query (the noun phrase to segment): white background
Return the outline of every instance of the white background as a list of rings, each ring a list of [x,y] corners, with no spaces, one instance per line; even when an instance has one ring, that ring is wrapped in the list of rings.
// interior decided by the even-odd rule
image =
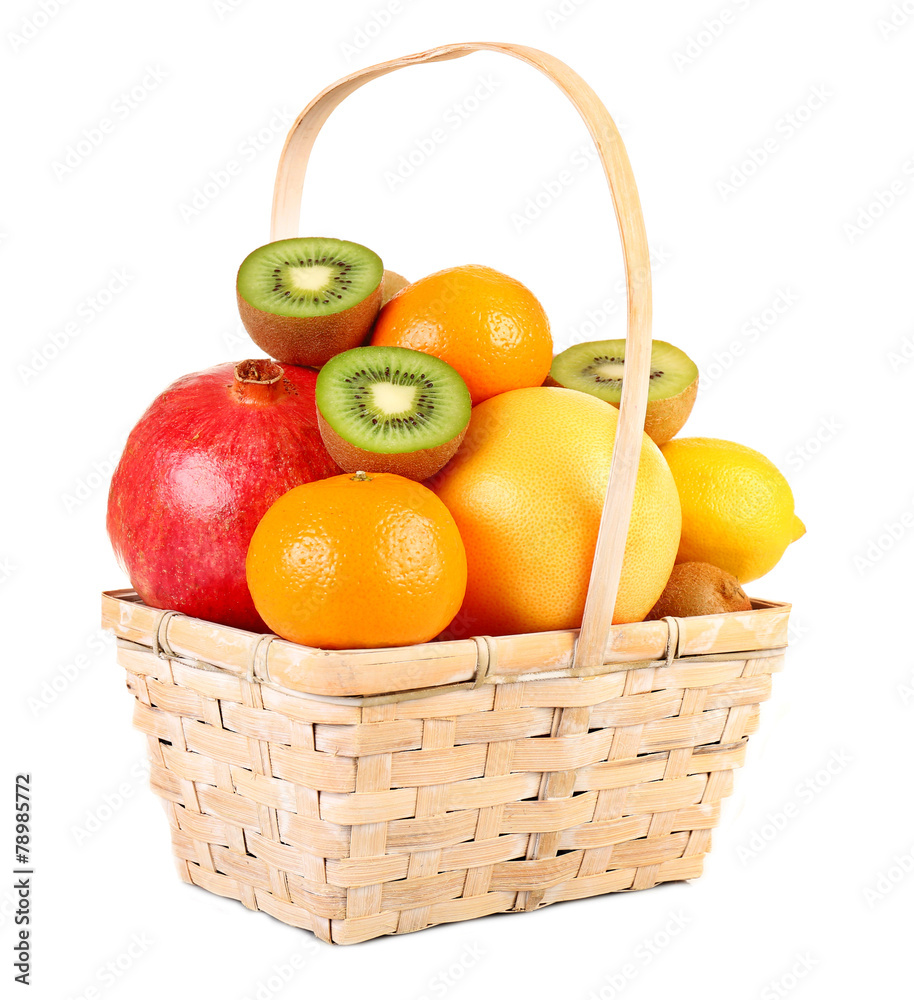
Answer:
[[[34,997],[55,998],[262,997],[601,996],[815,997],[900,995],[910,944],[914,842],[908,761],[914,705],[910,618],[914,478],[911,473],[912,315],[914,4],[875,0],[672,0],[650,3],[388,0],[307,4],[290,0],[68,0],[11,0],[3,6],[0,261],[6,307],[2,583],[6,687],[0,859],[12,870],[12,775],[29,770],[35,791]],[[110,638],[97,633],[99,591],[125,585],[103,532],[108,474],[129,430],[148,402],[178,375],[259,353],[238,327],[233,284],[239,260],[267,239],[273,172],[289,120],[322,87],[358,67],[441,43],[479,38],[524,42],[556,53],[590,81],[624,131],[655,256],[655,336],[681,345],[700,364],[704,387],[686,433],[726,437],[762,450],[788,474],[809,533],[751,593],[794,603],[792,646],[700,880],[334,949],[274,920],[180,883],[171,863],[166,820],[141,771],[144,749]],[[359,92],[332,118],[318,142],[306,187],[302,231],[363,241],[412,279],[450,264],[486,263],[521,278],[546,304],[558,344],[624,334],[620,254],[608,196],[581,122],[548,81],[518,62],[487,54],[392,75]],[[4,993],[13,986],[11,894],[0,888]],[[437,127],[447,135],[428,155],[415,152]]]

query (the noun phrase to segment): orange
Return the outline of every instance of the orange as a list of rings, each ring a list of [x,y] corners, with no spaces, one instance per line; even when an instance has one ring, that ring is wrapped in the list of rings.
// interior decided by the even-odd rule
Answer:
[[[574,628],[580,626],[608,477],[618,417],[617,409],[594,396],[565,388],[541,387],[515,390],[486,401],[474,409],[462,449],[430,484],[452,512],[464,540],[468,562],[468,584],[462,608],[446,633],[454,637]],[[657,446],[644,433],[635,496],[614,622],[642,621],[662,593],[673,566],[680,538],[681,511],[674,479]]]
[[[547,316],[533,293],[518,281],[486,266],[466,265],[436,272],[405,287],[381,309],[372,336],[372,344],[406,347],[437,356],[455,368],[467,383],[474,405],[500,393],[517,388],[542,385],[552,364],[552,341]]]
[[[337,649],[404,645],[428,641],[444,629],[460,607],[466,584],[466,556],[459,532],[445,505],[425,486],[396,475],[355,473],[307,483],[284,494],[267,511],[255,530],[247,554],[247,581],[256,608],[269,627],[283,638],[310,646]]]

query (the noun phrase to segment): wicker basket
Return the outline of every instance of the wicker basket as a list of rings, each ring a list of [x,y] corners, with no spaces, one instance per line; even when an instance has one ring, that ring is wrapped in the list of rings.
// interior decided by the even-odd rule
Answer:
[[[575,105],[591,132],[612,190],[628,279],[628,369],[609,485],[582,627],[578,630],[440,642],[381,650],[323,651],[150,608],[129,590],[103,594],[103,623],[118,636],[119,659],[136,700],[134,722],[148,736],[152,788],[165,802],[179,874],[187,881],[343,945],[499,912],[532,910],[550,903],[698,876],[725,796],[786,645],[789,605],[753,600],[753,611],[612,626],[646,406],[650,348],[650,269],[641,211],[627,156],[614,124],[594,92],[566,65],[539,50],[498,43],[468,43],[443,47],[358,71],[322,92],[293,125],[280,161],[273,212],[273,240],[296,235],[304,170],[316,135],[334,107],[363,83],[406,65],[447,60],[485,48],[517,57],[551,77]]]

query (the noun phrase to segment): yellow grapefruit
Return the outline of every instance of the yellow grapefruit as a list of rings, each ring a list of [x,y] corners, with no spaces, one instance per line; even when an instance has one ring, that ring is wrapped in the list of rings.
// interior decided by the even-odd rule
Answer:
[[[447,636],[494,635],[572,628],[580,626],[608,477],[618,417],[616,408],[593,396],[564,388],[532,387],[505,392],[476,406],[463,444],[456,457],[429,483],[452,513],[465,544],[468,563],[468,582],[463,606],[447,630]],[[635,497],[614,622],[641,621],[661,595],[674,563],[680,538],[681,510],[674,479],[657,446],[644,434]]]

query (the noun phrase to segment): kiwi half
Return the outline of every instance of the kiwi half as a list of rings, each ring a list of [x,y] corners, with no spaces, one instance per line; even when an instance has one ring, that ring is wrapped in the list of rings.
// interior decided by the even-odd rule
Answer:
[[[377,254],[360,244],[329,238],[308,237],[276,241],[256,249],[245,258],[238,271],[236,288],[239,309],[244,326],[256,344],[280,362],[306,366],[321,366],[336,354],[362,343],[369,331],[380,308],[383,265]]]
[[[699,372],[694,362],[681,350],[666,342],[653,340],[651,354],[651,369],[645,430],[658,446],[671,439],[684,425],[691,411],[697,395]],[[546,384],[560,386],[590,393],[619,408],[621,398],[626,344],[624,340],[608,340],[577,344],[555,356]]]
[[[455,453],[465,434],[471,414],[470,392],[461,376],[446,362],[427,354],[403,347],[368,346],[355,348],[333,357],[321,370],[315,388],[320,431],[329,454],[345,472],[389,472],[422,482],[439,471]]]

